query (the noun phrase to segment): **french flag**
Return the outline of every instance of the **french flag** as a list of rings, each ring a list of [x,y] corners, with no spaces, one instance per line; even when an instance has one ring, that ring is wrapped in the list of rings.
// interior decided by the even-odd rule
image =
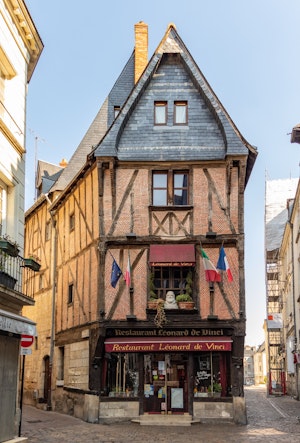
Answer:
[[[220,249],[220,253],[217,265],[217,269],[222,271],[226,271],[228,280],[230,282],[234,281],[233,280],[233,278],[229,265],[225,252],[223,245]]]

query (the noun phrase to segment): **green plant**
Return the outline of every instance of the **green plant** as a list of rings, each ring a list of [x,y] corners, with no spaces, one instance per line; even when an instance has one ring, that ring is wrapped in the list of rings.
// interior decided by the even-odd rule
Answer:
[[[154,276],[153,272],[150,272],[149,275],[148,283],[149,291],[149,296],[150,300],[157,300],[158,298],[158,296],[156,292],[156,288],[154,284]]]
[[[187,275],[186,280],[185,293],[189,295],[191,298],[192,294],[193,290],[192,291],[193,282],[192,275],[192,271],[189,271]]]
[[[13,257],[17,257],[19,253],[19,245],[14,241],[7,235],[4,235],[0,237],[0,249],[8,255]]]
[[[213,386],[213,391],[216,392],[220,392],[222,391],[222,387],[220,383],[214,383]]]
[[[187,293],[183,294],[180,294],[176,296],[176,302],[188,302],[193,301],[192,297]]]

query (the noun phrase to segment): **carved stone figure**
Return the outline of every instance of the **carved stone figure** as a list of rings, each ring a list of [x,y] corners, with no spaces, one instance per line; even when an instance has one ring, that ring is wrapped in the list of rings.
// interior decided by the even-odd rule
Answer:
[[[166,299],[164,304],[164,308],[167,309],[178,309],[178,306],[176,301],[174,292],[172,291],[168,291],[166,295]]]

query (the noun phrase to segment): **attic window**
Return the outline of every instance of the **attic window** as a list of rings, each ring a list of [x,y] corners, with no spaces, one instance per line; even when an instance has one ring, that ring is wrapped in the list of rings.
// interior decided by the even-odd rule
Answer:
[[[119,113],[121,108],[119,107],[121,106],[114,106],[114,117],[116,120],[116,116],[117,117]]]
[[[166,125],[167,123],[167,101],[155,101],[154,104],[154,124],[157,125]]]
[[[174,104],[174,125],[186,125],[188,122],[188,112],[187,101],[175,101]]]

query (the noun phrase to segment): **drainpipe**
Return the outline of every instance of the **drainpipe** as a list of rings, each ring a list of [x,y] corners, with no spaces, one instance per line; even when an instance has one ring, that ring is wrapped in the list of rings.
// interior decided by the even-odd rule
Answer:
[[[54,212],[49,209],[49,213],[51,218],[52,225],[51,236],[51,273],[52,295],[51,320],[50,348],[49,365],[48,383],[47,384],[48,388],[47,403],[47,410],[52,410],[52,374],[54,354],[55,338],[55,317],[56,295],[56,243],[57,236],[56,221],[54,217]],[[44,194],[50,207],[52,203],[49,198],[48,194]]]
[[[293,305],[293,309],[294,327],[294,331],[295,335],[294,340],[294,351],[297,352],[297,334],[296,315],[295,294],[295,284],[294,263],[294,238],[293,223],[289,221],[288,220],[289,227],[290,225],[291,235],[291,244],[292,266],[292,285]],[[295,377],[296,393],[295,397],[298,401],[299,398],[298,387],[298,368],[296,363],[295,368]]]

